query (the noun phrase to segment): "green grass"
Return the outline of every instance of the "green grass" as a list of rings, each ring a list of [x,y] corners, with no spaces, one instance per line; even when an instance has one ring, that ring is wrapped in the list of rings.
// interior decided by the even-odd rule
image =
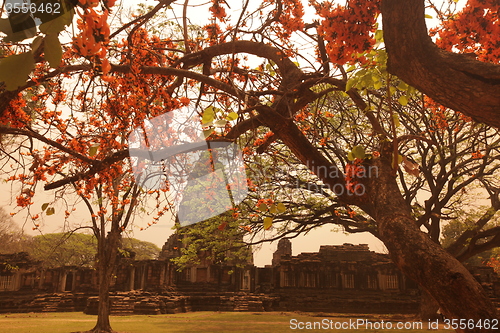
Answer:
[[[322,322],[320,321],[347,322],[351,319],[363,318],[359,315],[336,315],[274,312],[259,313],[245,312],[192,312],[176,314],[149,316],[145,315],[123,316],[114,316],[110,318],[113,329],[120,332],[135,333],[161,333],[208,332],[225,332],[229,333],[264,332],[280,333],[285,332],[331,332],[335,331],[350,332],[395,332],[402,331],[406,333],[429,332],[437,333],[454,332],[450,330],[426,330],[428,324],[424,322],[424,330],[414,330],[408,329],[402,330],[360,329],[356,330],[318,329],[292,329],[290,323],[291,318],[301,322]],[[96,321],[96,317],[77,312],[72,313],[41,313],[7,314],[0,315],[0,332],[11,333],[66,333],[91,329]],[[370,317],[369,321],[376,322],[386,321],[392,318],[381,315],[376,317]],[[409,322],[413,320],[406,317],[392,319],[395,321]]]

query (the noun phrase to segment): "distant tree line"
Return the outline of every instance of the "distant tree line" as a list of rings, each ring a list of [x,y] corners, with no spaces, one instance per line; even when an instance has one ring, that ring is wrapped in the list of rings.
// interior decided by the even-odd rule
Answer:
[[[79,233],[52,233],[34,236],[27,235],[22,230],[3,208],[0,211],[0,254],[4,253],[27,252],[33,260],[40,261],[42,266],[49,267],[56,267],[66,265],[85,267],[93,266],[97,250],[97,242],[95,238],[92,234]],[[151,242],[143,241],[133,238],[124,238],[121,241],[120,254],[125,257],[129,257],[135,254],[135,259],[140,260],[157,259],[160,252],[160,248]]]

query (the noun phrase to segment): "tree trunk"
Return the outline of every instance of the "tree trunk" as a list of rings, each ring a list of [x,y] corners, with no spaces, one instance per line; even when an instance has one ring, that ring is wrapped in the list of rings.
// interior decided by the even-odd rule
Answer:
[[[117,260],[119,241],[119,232],[111,230],[106,237],[100,237],[98,244],[98,262],[99,292],[98,315],[97,322],[94,328],[89,332],[96,333],[110,333],[114,332],[111,327],[109,318],[110,314],[110,299],[109,294],[110,286],[116,266]]]
[[[99,265],[99,291],[98,314],[97,323],[91,332],[99,333],[104,332],[108,333],[113,331],[111,327],[109,318],[110,314],[110,307],[109,292],[111,277],[107,272],[106,267],[102,267]]]
[[[416,88],[439,103],[445,106],[470,116],[477,121],[500,128],[500,66],[496,64],[481,62],[464,55],[452,53],[439,49],[432,41],[428,34],[424,14],[424,0],[382,0],[382,13],[384,40],[388,55],[388,71]]]
[[[380,237],[388,249],[391,257],[397,267],[410,278],[415,281],[436,300],[446,317],[452,319],[471,319],[476,322],[486,319],[498,319],[497,311],[481,286],[463,265],[440,246],[434,242],[424,233],[420,231],[411,215],[411,210],[405,202],[401,194],[389,161],[379,157],[372,162],[378,169],[378,176],[369,178],[369,199],[373,208],[372,216],[376,219]],[[490,330],[479,328],[462,330],[456,332],[489,332]]]
[[[441,319],[441,317],[438,313],[439,308],[440,309],[439,305],[429,293],[425,289],[420,288],[421,296],[420,301],[419,316],[421,320],[425,322],[431,320]]]
[[[481,286],[462,264],[420,230],[411,214],[411,209],[405,201],[399,189],[391,163],[392,157],[392,143],[386,143],[386,147],[381,147],[381,157],[369,161],[368,170],[377,169],[368,178],[359,179],[360,183],[366,187],[366,196],[344,195],[339,197],[339,201],[358,206],[371,216],[377,223],[379,237],[385,244],[394,263],[405,275],[413,280],[437,301],[446,317],[452,319],[473,319],[476,323],[481,319],[498,319],[497,311]],[[339,176],[337,167],[328,162],[324,157],[303,135],[291,119],[268,113],[262,112],[264,121],[291,150],[294,154],[331,188],[335,189],[337,185],[345,183],[344,177]],[[486,332],[490,330],[475,328],[467,330],[456,330],[460,332]],[[320,172],[325,169],[329,172]]]

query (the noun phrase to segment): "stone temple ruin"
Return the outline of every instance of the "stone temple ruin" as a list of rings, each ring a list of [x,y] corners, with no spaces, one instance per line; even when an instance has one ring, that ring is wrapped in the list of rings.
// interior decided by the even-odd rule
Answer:
[[[153,314],[195,311],[302,311],[356,313],[417,313],[419,304],[418,287],[398,271],[387,255],[373,252],[365,244],[357,245],[320,246],[319,251],[292,256],[291,241],[284,239],[280,240],[271,265],[256,268],[250,260],[244,267],[237,267],[228,263],[222,266],[213,264],[200,254],[202,263],[179,272],[170,259],[180,255],[181,242],[174,233],[163,246],[159,260],[136,260],[132,257],[120,259],[111,287],[111,302],[112,314]],[[70,266],[45,269],[37,262],[32,261],[25,253],[0,254],[0,312],[84,311],[89,314],[97,314],[97,275],[95,269]],[[495,300],[500,296],[500,280],[490,267],[474,268],[473,273]]]

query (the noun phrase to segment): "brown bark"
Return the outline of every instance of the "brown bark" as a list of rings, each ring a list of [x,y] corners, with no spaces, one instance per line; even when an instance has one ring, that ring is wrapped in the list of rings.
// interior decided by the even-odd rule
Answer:
[[[98,317],[96,325],[90,332],[95,333],[110,333],[114,332],[111,327],[109,318],[110,314],[110,300],[109,296],[110,286],[115,269],[117,259],[119,240],[119,232],[111,230],[107,237],[100,237],[98,245],[98,264],[99,290]]]
[[[421,288],[421,294],[419,314],[422,321],[441,319],[440,315],[438,313],[439,305],[429,293]]]
[[[497,311],[481,286],[463,265],[419,229],[409,207],[400,192],[391,164],[392,144],[388,142],[387,149],[382,149],[382,157],[371,160],[371,166],[377,168],[377,173],[368,179],[363,180],[368,195],[361,197],[340,195],[339,199],[358,206],[374,218],[377,223],[379,236],[386,246],[394,263],[404,274],[416,282],[436,300],[447,318],[482,320],[498,318]],[[336,170],[335,166],[328,162],[310,143],[291,120],[263,109],[260,113],[265,116],[263,121],[292,151],[295,155],[327,184],[334,188],[343,182],[342,174],[322,172],[315,168],[324,166],[328,170]],[[457,330],[457,332],[486,332],[490,330],[476,328],[465,330]],[[340,178],[332,178],[336,174]]]
[[[438,48],[432,41],[427,32],[424,14],[424,0],[382,0],[382,12],[384,36],[384,40],[388,55],[388,68],[389,72],[396,75],[407,83],[413,86],[442,105],[463,113],[471,117],[475,120],[496,127],[500,127],[500,66],[475,60],[467,56],[444,51]]]
[[[108,270],[104,267],[99,267],[99,293],[98,312],[98,316],[97,321],[95,327],[90,331],[96,333],[104,333],[113,332],[110,322],[109,317],[110,313],[109,292],[109,285],[111,280],[106,271]]]
[[[392,171],[390,161],[380,158],[373,160],[374,165],[378,167],[378,177],[370,178],[368,186],[370,199],[373,209],[373,216],[377,222],[380,237],[388,249],[391,257],[396,265],[410,278],[414,280],[436,300],[447,318],[467,319],[480,320],[498,318],[497,311],[481,286],[463,265],[439,245],[434,242],[424,233],[420,231],[411,215],[411,211],[401,194]],[[457,332],[488,332],[489,330],[476,328],[465,330],[457,330]]]
[[[424,0],[382,0],[382,8],[384,39],[388,54],[388,70],[443,105],[468,115],[477,121],[500,128],[500,66],[488,63],[483,63],[462,55],[455,54],[438,49],[432,42],[427,32],[424,15]],[[432,241],[414,225],[409,209],[402,198],[396,183],[387,168],[379,159],[380,176],[370,184],[372,202],[375,210],[373,216],[377,221],[380,235],[396,265],[408,276],[413,279],[439,303],[446,317],[461,319],[489,319],[498,318],[498,313],[479,284],[457,260]],[[486,332],[490,330],[472,329],[466,332]]]

